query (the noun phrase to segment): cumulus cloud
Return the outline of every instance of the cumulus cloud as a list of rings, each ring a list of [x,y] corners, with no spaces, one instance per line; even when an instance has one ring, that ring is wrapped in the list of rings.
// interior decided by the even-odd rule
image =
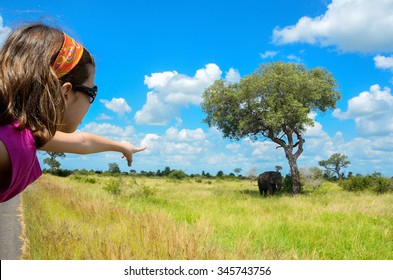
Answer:
[[[228,144],[225,146],[226,148],[227,149],[236,151],[240,149],[241,147],[241,145],[236,143],[232,143]]]
[[[340,119],[354,119],[358,130],[361,135],[382,135],[388,133],[393,133],[393,97],[390,88],[386,87],[382,90],[378,84],[371,86],[369,91],[365,91],[348,101],[348,110],[342,113],[341,109],[334,109],[333,116]]]
[[[96,120],[109,120],[113,119],[112,117],[107,115],[103,113],[101,114],[96,117]]]
[[[207,64],[204,68],[197,70],[193,77],[178,73],[177,71],[168,71],[160,73],[154,73],[149,76],[145,76],[144,82],[151,91],[147,95],[147,100],[141,110],[137,111],[134,118],[137,124],[142,124],[163,125],[167,124],[170,119],[178,117],[181,108],[191,105],[199,105],[202,100],[202,94],[205,89],[214,83],[214,81],[221,78],[222,70],[215,64]],[[236,70],[230,70],[227,78],[236,79]]]
[[[374,52],[393,52],[393,0],[380,1],[358,0],[334,0],[327,7],[326,13],[320,16],[313,18],[305,16],[299,19],[296,25],[289,26],[282,28],[276,27],[273,32],[273,42],[280,44],[284,44],[297,42],[313,44],[319,44],[323,46],[337,46],[340,50],[345,51]]]
[[[293,61],[297,63],[299,63],[303,60],[301,58],[295,55],[291,54],[292,55],[288,55],[287,58],[288,60]]]
[[[156,134],[149,133],[145,135],[141,142],[141,146],[146,146],[149,148],[143,152],[148,155],[152,153],[152,152],[156,152],[160,145],[159,146],[159,142],[155,141],[158,140],[161,138],[160,136]]]
[[[8,36],[10,34],[11,30],[9,27],[3,26],[3,19],[1,15],[0,17],[0,47],[1,47]]]
[[[240,73],[236,70],[232,68],[230,68],[228,72],[226,72],[225,80],[228,82],[233,83],[237,83],[239,82],[241,78]]]
[[[281,149],[279,152],[276,148],[278,145],[275,143],[269,141],[257,142],[253,142],[248,139],[246,139],[246,143],[250,145],[250,146],[254,148],[251,154],[253,156],[259,157],[259,158],[267,160],[268,159],[273,159],[284,156]]]
[[[87,124],[82,128],[79,130],[81,131],[99,135],[105,137],[112,139],[119,140],[126,140],[130,141],[130,138],[135,137],[135,131],[133,127],[131,126],[121,127],[117,126],[107,123],[100,123],[92,122]]]
[[[172,128],[167,129],[166,132],[166,136],[168,139],[175,140],[183,142],[194,141],[200,141],[204,140],[206,136],[204,132],[201,128],[198,128],[194,130],[184,129],[179,130],[176,128],[170,127]]]
[[[120,116],[122,116],[126,113],[132,112],[131,111],[131,107],[129,106],[124,98],[112,98],[112,100],[111,101],[103,99],[100,99],[100,102],[104,104],[106,108],[116,113]]]
[[[308,117],[314,121],[314,125],[312,126],[306,126],[305,136],[308,137],[319,137],[328,135],[323,130],[322,125],[318,122],[316,121],[317,113],[313,111],[308,114]]]
[[[260,53],[260,56],[262,59],[271,58],[275,57],[278,53],[277,51],[265,51],[264,53]]]
[[[380,69],[388,70],[392,70],[393,72],[393,55],[388,57],[379,55],[374,57],[375,66]]]
[[[304,145],[305,151],[301,158],[303,161],[307,162],[307,165],[311,164],[318,165],[318,161],[326,158],[332,154],[338,152],[342,152],[338,143],[342,143],[343,139],[343,136],[342,132],[338,131],[333,138],[329,136],[327,132],[323,128],[322,124],[316,120],[317,114],[316,112],[309,112],[308,117],[312,119],[315,125],[310,126],[306,126],[304,137],[306,141]]]
[[[145,104],[141,110],[136,112],[134,118],[137,124],[163,125],[166,125],[169,119],[177,115],[179,111],[175,105],[163,102],[163,100],[158,95],[153,92],[149,92],[147,95],[147,100]]]
[[[150,163],[154,165],[158,164],[157,168],[161,168],[165,165],[169,165],[173,168],[180,168],[186,166],[190,166],[195,162],[201,163],[201,157],[207,153],[206,136],[205,132],[200,127],[194,130],[186,129],[179,129],[172,127],[166,130],[165,134],[161,135],[153,134],[147,134],[142,141],[141,144],[149,147],[145,154],[149,155]]]

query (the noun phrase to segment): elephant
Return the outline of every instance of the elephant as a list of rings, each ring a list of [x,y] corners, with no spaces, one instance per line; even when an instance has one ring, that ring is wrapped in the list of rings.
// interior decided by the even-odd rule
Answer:
[[[280,190],[282,186],[282,176],[280,172],[273,171],[269,171],[263,173],[259,175],[258,180],[258,187],[261,195],[267,196],[268,192],[272,195],[276,192],[274,191]]]

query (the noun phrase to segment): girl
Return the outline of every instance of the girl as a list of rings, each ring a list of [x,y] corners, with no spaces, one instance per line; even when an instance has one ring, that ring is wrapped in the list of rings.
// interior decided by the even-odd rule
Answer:
[[[144,150],[147,147],[135,148],[132,144],[125,142],[117,142],[88,133],[74,133],[96,97],[98,87],[94,85],[95,65],[93,58],[85,48],[63,32],[59,30],[43,24],[32,24],[15,30],[5,42],[0,51],[0,202],[7,201],[23,191],[27,186],[38,178],[42,173],[36,154],[37,149],[45,151],[83,154],[87,154],[108,151],[116,151],[122,153],[131,167],[133,154]]]

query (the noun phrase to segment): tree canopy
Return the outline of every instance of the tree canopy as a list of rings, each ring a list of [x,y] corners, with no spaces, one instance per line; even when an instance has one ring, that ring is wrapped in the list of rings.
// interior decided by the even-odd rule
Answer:
[[[221,130],[225,137],[238,140],[247,137],[255,141],[269,139],[284,149],[292,173],[294,193],[300,193],[300,179],[296,160],[303,151],[304,140],[303,135],[307,126],[313,126],[314,122],[309,113],[318,110],[322,112],[335,108],[336,103],[341,97],[336,81],[330,72],[321,67],[307,70],[305,66],[301,64],[278,62],[273,62],[260,66],[254,73],[241,79],[239,83],[228,83],[222,80],[218,80],[211,86],[204,91],[202,109],[207,115],[204,121],[210,126],[214,126]]]
[[[47,153],[49,156],[49,158],[45,158],[43,161],[43,163],[49,165],[50,169],[50,171],[53,175],[54,172],[60,168],[61,164],[56,158],[64,158],[67,156],[63,153],[53,152],[47,152]]]
[[[341,172],[341,168],[347,168],[350,163],[347,156],[343,154],[337,153],[335,153],[330,156],[328,160],[325,160],[319,161],[319,165],[323,167],[330,173],[335,173],[339,179],[342,179],[343,175]]]
[[[108,166],[109,166],[108,171],[110,173],[120,173],[121,171],[117,163],[109,163]]]

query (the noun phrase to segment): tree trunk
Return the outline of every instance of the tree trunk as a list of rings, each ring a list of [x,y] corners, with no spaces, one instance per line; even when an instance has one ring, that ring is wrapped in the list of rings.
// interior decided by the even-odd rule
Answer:
[[[300,176],[299,170],[297,165],[295,157],[290,153],[286,155],[288,156],[287,157],[290,168],[292,179],[293,193],[294,195],[298,195],[301,193]]]
[[[288,143],[287,143],[280,138],[274,137],[273,131],[269,131],[269,138],[274,142],[280,145],[284,149],[286,157],[288,161],[291,173],[292,178],[293,194],[298,196],[301,192],[300,175],[299,170],[297,164],[297,160],[303,151],[303,145],[305,141],[300,133],[289,129],[284,126],[282,128],[285,134],[287,135]],[[295,133],[298,141],[295,145],[293,142],[294,139],[292,133]],[[293,155],[293,148],[297,146],[297,150]]]

